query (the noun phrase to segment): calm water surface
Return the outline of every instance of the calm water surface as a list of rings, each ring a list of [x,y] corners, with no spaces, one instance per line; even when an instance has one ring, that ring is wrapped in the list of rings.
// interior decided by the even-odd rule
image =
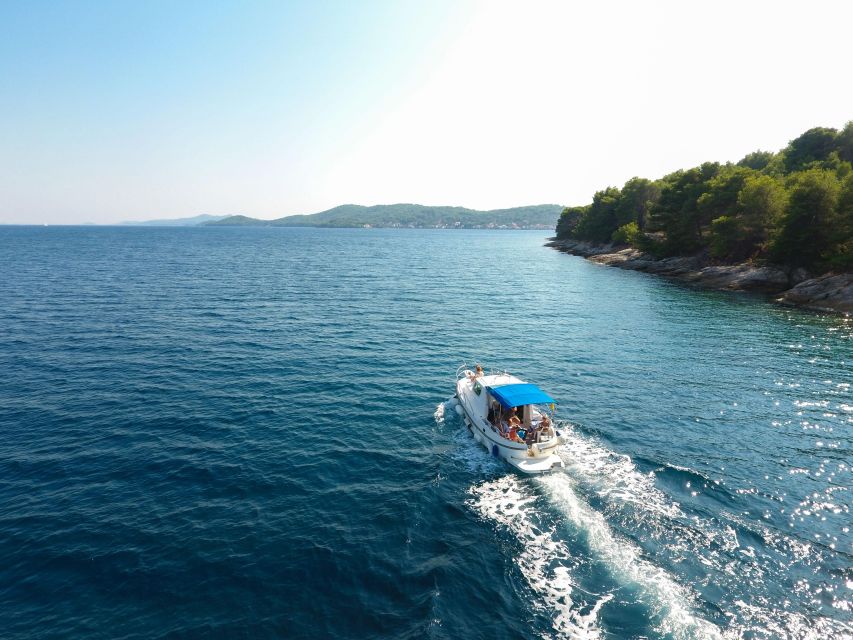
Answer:
[[[542,247],[544,233],[513,232],[272,229],[0,228],[0,616],[3,638],[797,638],[853,638],[853,392],[853,323],[781,308],[755,297],[699,291],[642,274],[601,267]],[[562,449],[566,470],[539,478],[517,476],[469,438],[449,401],[456,367],[464,360],[508,370],[543,386],[556,398],[569,441]]]

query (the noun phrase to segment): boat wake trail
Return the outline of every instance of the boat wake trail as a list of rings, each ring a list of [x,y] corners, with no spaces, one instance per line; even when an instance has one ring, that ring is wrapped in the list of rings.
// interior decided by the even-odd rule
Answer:
[[[771,640],[853,640],[853,631],[843,597],[822,608],[813,595],[824,590],[853,589],[853,578],[844,554],[745,516],[736,496],[698,472],[666,465],[644,473],[630,456],[614,452],[596,436],[568,423],[559,425],[566,440],[560,451],[566,470],[532,478],[509,473],[506,465],[493,457],[463,429],[454,430],[450,457],[479,479],[469,490],[468,506],[511,541],[512,559],[527,586],[537,595],[538,610],[552,622],[548,634],[569,638],[597,638],[611,635],[678,639]],[[813,567],[831,567],[841,584],[808,586]],[[658,474],[683,476],[687,490],[675,497],[662,485]],[[436,408],[436,424],[452,420],[456,406],[450,401]]]
[[[470,490],[469,506],[486,520],[512,536],[518,549],[513,559],[524,579],[548,610],[555,634],[568,638],[603,638],[600,620],[602,609],[615,595],[609,592],[590,597],[591,588],[579,585],[577,576],[588,572],[590,563],[603,567],[612,577],[612,589],[628,589],[634,596],[622,596],[636,599],[649,614],[649,624],[662,636],[679,639],[714,639],[723,637],[718,628],[695,614],[696,597],[665,571],[643,558],[641,549],[612,530],[604,517],[578,495],[575,480],[562,472],[527,479],[508,474],[476,484]],[[505,468],[464,432],[459,432],[471,447],[459,452],[470,461],[481,461],[489,466],[478,470],[495,472],[495,465]],[[677,505],[669,504],[661,493],[650,503],[653,511],[672,516],[678,511]],[[623,486],[615,485],[610,490],[626,499],[633,499],[633,493]],[[591,459],[606,457],[603,452],[590,450]],[[567,535],[566,522],[574,532]],[[644,490],[650,488],[641,482]]]
[[[798,596],[789,574],[792,566],[829,562],[828,551],[753,521],[746,521],[723,508],[715,514],[691,512],[656,486],[654,473],[642,473],[630,457],[613,452],[596,439],[567,424],[561,426],[566,441],[561,450],[566,472],[538,479],[552,498],[554,506],[564,512],[577,527],[587,530],[590,551],[609,567],[614,577],[639,587],[639,596],[660,617],[655,626],[660,633],[678,638],[709,637],[802,640],[853,639],[853,627],[816,611],[795,610],[789,598]],[[712,603],[725,627],[721,629],[692,614],[703,600]],[[599,510],[593,509],[581,495],[594,499]],[[654,564],[646,558],[654,553]]]
[[[638,592],[638,599],[651,611],[651,621],[658,633],[672,638],[695,639],[721,638],[722,634],[716,626],[694,614],[695,597],[663,569],[643,558],[641,550],[634,544],[615,533],[601,514],[579,498],[574,489],[574,481],[565,474],[552,474],[536,479],[546,490],[553,503],[585,537],[590,551],[598,562],[603,563],[616,580]]]
[[[514,536],[520,549],[514,556],[515,562],[528,585],[538,596],[539,605],[547,608],[553,622],[553,629],[558,637],[592,640],[602,637],[598,625],[598,618],[601,607],[612,598],[612,593],[599,596],[584,614],[572,599],[573,588],[572,569],[577,567],[578,561],[572,556],[566,543],[559,538],[554,522],[549,520],[546,509],[542,509],[542,497],[531,493],[523,481],[511,474],[476,485],[470,489],[469,505],[484,518]]]

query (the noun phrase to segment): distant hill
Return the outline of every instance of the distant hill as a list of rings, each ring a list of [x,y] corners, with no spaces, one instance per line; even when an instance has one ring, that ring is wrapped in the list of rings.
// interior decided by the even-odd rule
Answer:
[[[231,216],[226,216],[218,220],[202,223],[206,226],[217,226],[221,225],[226,226],[270,226],[272,221],[253,218],[243,215],[235,215]]]
[[[201,214],[196,216],[185,218],[142,221],[130,221],[122,223],[122,225],[137,226],[195,226],[205,224],[213,223],[229,217],[243,217],[241,216],[213,215],[207,214]]]
[[[288,216],[273,220],[260,220],[240,215],[204,223],[216,226],[298,226],[325,227],[367,227],[400,228],[519,228],[553,230],[563,207],[555,204],[536,205],[484,211],[448,206],[428,206],[413,204],[399,204],[367,206],[347,204],[314,214]]]

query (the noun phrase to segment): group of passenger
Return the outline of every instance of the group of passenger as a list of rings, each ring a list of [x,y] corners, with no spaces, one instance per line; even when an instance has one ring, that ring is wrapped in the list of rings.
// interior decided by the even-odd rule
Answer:
[[[543,414],[539,422],[528,427],[522,428],[522,421],[518,414],[517,407],[511,407],[507,413],[502,413],[501,408],[497,405],[489,410],[488,420],[503,437],[512,441],[524,444],[531,444],[553,435],[550,418]],[[484,376],[484,371],[481,365],[477,364],[474,372],[469,372],[468,377],[472,382]]]
[[[489,419],[501,436],[511,441],[529,445],[542,440],[540,436],[547,437],[551,436],[551,421],[547,415],[542,415],[538,423],[523,427],[521,418],[519,417],[517,407],[513,407],[501,416],[501,410],[490,410]]]

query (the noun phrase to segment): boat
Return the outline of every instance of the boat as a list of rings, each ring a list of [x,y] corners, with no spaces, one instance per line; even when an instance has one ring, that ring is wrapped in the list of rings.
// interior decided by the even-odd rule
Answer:
[[[557,453],[558,448],[563,442],[563,438],[553,422],[555,400],[537,386],[526,382],[506,372],[486,375],[479,364],[473,371],[463,364],[457,371],[456,389],[457,411],[476,440],[483,444],[495,457],[503,459],[519,471],[529,474],[545,473],[555,467],[564,467],[564,463]]]

